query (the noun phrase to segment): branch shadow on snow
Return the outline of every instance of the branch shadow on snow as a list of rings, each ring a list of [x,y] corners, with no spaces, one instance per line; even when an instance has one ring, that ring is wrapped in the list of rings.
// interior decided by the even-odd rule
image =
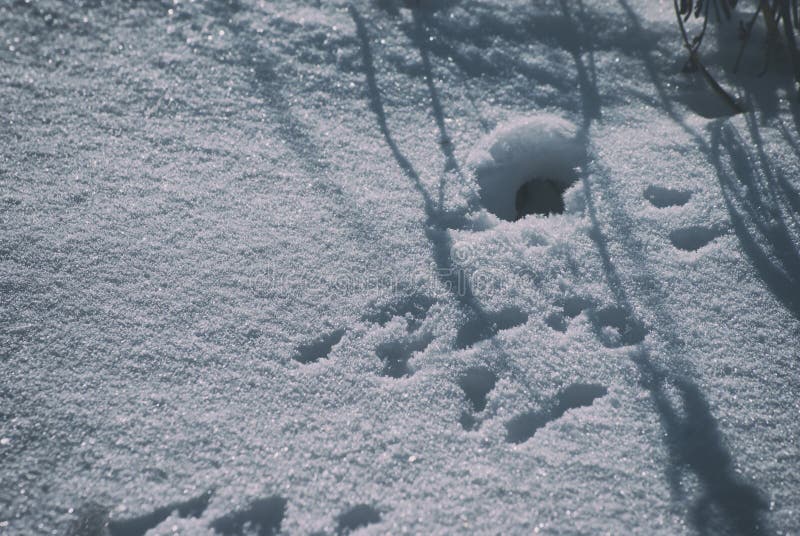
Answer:
[[[690,521],[701,534],[720,531],[739,535],[769,534],[762,521],[762,511],[767,510],[767,504],[761,491],[738,475],[731,455],[720,432],[707,400],[699,387],[691,378],[692,373],[690,364],[681,359],[668,369],[658,367],[646,346],[641,342],[636,345],[634,361],[641,378],[640,383],[648,392],[661,423],[669,456],[669,463],[666,474],[674,496],[685,499],[679,476],[686,471],[693,473],[702,485],[702,494],[692,505]],[[594,228],[592,235],[600,253],[604,271],[620,311],[635,321],[636,317],[608,248],[608,241],[601,231],[588,178],[584,175],[583,183],[586,189],[587,210]],[[683,350],[683,345],[679,340],[668,341],[669,352],[674,356]],[[675,404],[667,394],[668,390],[678,391],[681,404]]]
[[[376,72],[366,24],[356,8],[351,5],[348,10],[356,26],[357,35],[360,42],[370,108],[375,115],[379,129],[393,157],[413,187],[420,195],[423,201],[426,218],[424,225],[424,232],[430,244],[438,278],[445,288],[449,289],[466,316],[468,324],[490,337],[496,333],[497,329],[491,329],[498,325],[496,315],[484,310],[474,295],[470,283],[451,255],[453,243],[449,231],[448,218],[423,185],[421,177],[400,149],[391,134],[376,77]],[[426,61],[430,83],[428,86],[434,106],[435,119],[443,136],[447,136],[442,108],[430,72],[430,63]],[[449,165],[457,167],[452,148],[442,148]],[[421,52],[426,59],[425,48],[421,46]],[[420,21],[420,32],[425,32]],[[469,341],[474,344],[484,339]]]
[[[673,356],[672,365],[665,369],[656,365],[646,346],[638,342],[633,360],[641,377],[640,384],[648,391],[662,426],[669,455],[669,464],[666,471],[674,495],[683,499],[684,493],[680,484],[680,475],[689,470],[701,483],[702,493],[692,506],[689,520],[700,533],[770,534],[762,515],[768,504],[758,488],[744,480],[735,470],[735,465],[706,398],[692,378],[691,364],[679,356],[684,349],[684,343],[673,335],[667,335],[668,350]],[[609,250],[608,241],[602,231],[588,173],[584,171],[582,179],[586,194],[587,212],[593,226],[592,237],[598,247],[604,271],[618,307],[628,318],[635,319],[635,312]],[[694,131],[685,124],[670,102],[652,58],[650,49],[639,51],[646,70],[652,81],[665,110],[676,123],[699,139]],[[634,12],[625,0],[618,1],[628,17],[634,34],[644,32]],[[675,322],[665,310],[658,310],[657,315],[667,334],[676,332],[670,328]],[[583,136],[587,136],[592,117],[584,117]],[[624,240],[626,248],[636,247],[633,237]],[[678,392],[678,404],[669,398],[668,392]],[[584,113],[592,109],[592,101],[583,105]],[[652,288],[660,289],[651,273],[648,278],[653,280]],[[590,93],[582,91],[583,98],[593,99]],[[605,198],[613,194],[607,184]],[[624,217],[611,212],[614,218]]]
[[[671,374],[655,366],[647,353],[643,351],[633,358],[642,376],[641,385],[648,390],[661,419],[662,426],[666,434],[671,463],[668,469],[668,479],[674,492],[680,493],[681,472],[688,469],[698,477],[703,486],[703,492],[690,509],[690,521],[701,534],[729,533],[746,535],[769,534],[761,519],[761,511],[766,510],[768,505],[764,495],[754,486],[745,482],[736,472],[732,456],[725,446],[725,442],[711,413],[709,404],[696,384],[686,378]],[[668,387],[677,393],[682,411],[670,399],[667,392]]]
[[[444,118],[444,112],[434,80],[429,50],[430,34],[426,24],[428,19],[423,12],[415,10],[413,16],[416,31],[414,38],[422,59],[425,81],[430,95],[431,105],[437,127],[439,131],[439,145],[446,160],[445,165],[445,172],[454,170],[461,176],[461,171],[455,157],[452,142],[447,130]],[[439,205],[441,208],[443,200],[440,195]]]
[[[783,171],[771,161],[765,151],[755,118],[748,114],[747,120],[756,155],[748,148],[748,144],[730,124],[717,124],[713,127],[711,139],[711,160],[716,169],[724,200],[735,232],[744,251],[750,258],[770,292],[796,317],[800,320],[800,237],[791,230],[800,226],[800,195],[792,187]]]
[[[559,0],[559,7],[563,18],[568,26],[573,26],[579,30],[574,35],[575,41],[566,41],[564,46],[572,58],[576,70],[580,95],[584,130],[592,121],[601,119],[601,102],[597,84],[597,75],[594,58],[594,44],[591,38],[586,37],[592,33],[586,31],[582,22],[588,18],[582,0],[576,2],[579,13],[578,19],[574,21],[567,0]],[[583,60],[582,55],[584,50],[588,50],[588,70]]]
[[[580,104],[591,106],[590,114],[599,118],[599,96],[595,90],[595,100],[581,100],[574,90],[577,82],[584,90],[596,86],[594,50],[608,51],[620,47],[646,49],[652,48],[657,40],[649,36],[632,35],[623,25],[618,24],[613,14],[584,9],[583,1],[569,2],[559,0],[560,12],[547,12],[541,9],[526,9],[524,5],[505,9],[497,5],[488,6],[472,5],[459,7],[465,15],[453,18],[435,13],[428,9],[415,8],[411,14],[423,18],[430,38],[425,45],[428,53],[439,60],[455,74],[468,78],[495,79],[502,83],[518,77],[526,79],[524,85],[531,87],[530,97],[536,100],[538,96],[546,94],[548,104],[570,109]],[[552,69],[529,54],[507,54],[507,48],[523,48],[533,44],[545,46],[549,53],[559,54],[563,51],[564,61],[568,59],[567,54],[581,66],[575,75],[567,69]],[[413,41],[419,33],[416,19],[413,24],[403,23],[399,27]],[[615,93],[603,96],[607,101],[614,102],[621,100]],[[598,27],[604,28],[603,33],[591,30]],[[408,65],[398,65],[398,69],[408,69]],[[581,59],[581,53],[587,53],[586,61]],[[389,14],[397,16],[396,11],[387,10]]]
[[[747,144],[729,123],[718,122],[713,126],[710,143],[685,122],[672,103],[653,59],[648,51],[641,51],[640,55],[651,82],[656,90],[661,105],[667,112],[670,118],[695,140],[701,150],[707,154],[716,171],[726,206],[735,232],[743,250],[758,272],[768,289],[793,316],[800,319],[800,237],[792,236],[791,227],[799,224],[796,214],[800,214],[800,195],[789,183],[785,174],[774,164],[766,153],[757,125],[756,110],[764,117],[775,115],[776,87],[766,91],[755,82],[746,78],[742,82],[746,97],[746,111],[744,115],[757,154],[754,158]],[[781,122],[778,129],[790,148],[800,157],[800,143]],[[635,32],[644,32],[635,13],[625,0],[619,0]],[[800,104],[793,103],[791,109],[795,129],[800,132]],[[731,170],[726,169],[724,157],[731,163]]]
[[[448,174],[454,173],[461,181],[465,181],[462,171],[455,156],[453,143],[446,126],[444,111],[435,82],[432,65],[430,48],[432,36],[430,29],[431,19],[426,10],[416,10],[412,12],[415,28],[413,39],[419,51],[423,66],[423,75],[430,98],[432,112],[439,134],[438,144],[445,159],[444,170],[439,182],[437,199],[438,205],[437,218],[442,227],[451,228],[463,228],[467,226],[462,214],[449,214],[445,209],[445,182]]]
[[[692,507],[690,522],[702,533],[724,530],[739,534],[764,534],[768,532],[761,517],[766,504],[762,493],[736,473],[732,456],[726,446],[706,398],[691,377],[690,365],[682,360],[668,370],[656,366],[646,347],[638,340],[635,361],[642,379],[641,383],[648,391],[665,432],[670,464],[666,471],[676,496],[681,497],[680,474],[689,470],[700,482],[703,491]],[[356,9],[350,6],[361,45],[371,110],[375,113],[379,128],[395,160],[424,201],[426,216],[425,231],[433,250],[433,255],[440,273],[453,273],[454,266],[449,254],[451,243],[446,225],[441,221],[440,212],[423,186],[420,177],[391,136],[378,87],[366,26]],[[430,71],[429,53],[449,58],[468,75],[498,74],[487,60],[465,55],[446,43],[453,28],[431,27],[442,22],[415,19],[417,42],[432,28],[439,39],[420,49],[434,104],[437,125],[444,125]],[[592,234],[601,256],[604,269],[621,314],[630,319],[636,320],[634,309],[628,298],[599,223],[588,177],[584,172],[583,181],[587,195],[587,210],[595,229]],[[591,46],[595,43],[590,38],[585,44],[565,46],[576,65],[584,123],[584,138],[592,121],[600,116],[600,101],[594,77],[582,62],[583,46]],[[670,116],[688,129],[671,105],[650,55],[650,48],[644,47],[641,52],[644,63]],[[464,309],[485,318],[485,314],[467,286],[466,292],[456,296]],[[489,25],[487,32],[453,35],[458,39],[474,43],[491,38],[493,26]],[[633,41],[647,39],[625,0],[619,2],[634,24]],[[562,19],[559,24],[575,28],[566,3],[561,3]],[[520,66],[519,72],[534,79],[540,74]],[[682,341],[672,340],[669,345],[673,352],[681,351]],[[674,404],[667,392],[679,392],[680,404]],[[528,39],[517,34],[520,30],[511,28],[511,40]],[[457,283],[444,277],[442,282],[451,288],[459,288]]]

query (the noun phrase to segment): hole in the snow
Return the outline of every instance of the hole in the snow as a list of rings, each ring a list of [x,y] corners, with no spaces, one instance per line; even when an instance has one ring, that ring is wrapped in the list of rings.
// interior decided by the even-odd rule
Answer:
[[[380,522],[381,518],[379,511],[369,505],[361,504],[353,507],[341,514],[338,518],[337,535],[346,535],[357,529],[371,524]]]
[[[510,420],[506,425],[508,442],[519,444],[529,440],[541,428],[549,423],[562,417],[567,411],[581,407],[591,406],[595,399],[605,396],[608,391],[604,386],[596,384],[587,384],[580,383],[570,385],[561,391],[545,405],[543,410],[526,412]]]
[[[280,528],[285,514],[287,500],[279,496],[274,496],[266,498],[254,500],[246,509],[235,511],[213,521],[210,526],[218,533],[224,536],[241,536],[254,533],[258,536],[271,536],[280,532]]]
[[[322,358],[326,358],[334,346],[340,342],[346,330],[344,329],[339,329],[330,333],[323,335],[312,341],[304,345],[299,346],[293,359],[303,364],[315,362]]]
[[[691,192],[676,190],[655,185],[649,185],[644,192],[644,197],[653,205],[658,208],[664,208],[674,206],[681,206],[687,203],[691,197]]]
[[[688,228],[677,229],[671,232],[669,236],[672,243],[676,248],[687,251],[695,251],[705,246],[712,241],[722,235],[720,231],[710,228],[699,226],[686,227]]]
[[[456,348],[461,349],[467,348],[483,340],[493,337],[500,331],[509,329],[526,323],[528,319],[528,314],[515,307],[507,307],[500,311],[495,313],[484,314],[480,316],[471,318],[459,329],[456,339]]]
[[[550,179],[537,177],[530,181],[525,183],[518,189],[515,199],[516,219],[521,219],[528,215],[537,214],[541,215],[560,214],[564,212],[564,205],[563,194],[569,185],[557,182]]]
[[[147,514],[133,518],[109,521],[108,532],[111,536],[143,536],[151,529],[156,527],[170,516],[173,512],[177,512],[178,516],[182,518],[191,517],[195,518],[200,517],[207,507],[212,493],[209,491],[183,502],[174,503],[157,509]]]
[[[408,367],[408,362],[414,353],[422,351],[431,343],[434,338],[432,334],[427,334],[408,340],[387,342],[378,346],[376,353],[379,358],[384,363],[384,367],[381,373],[384,376],[395,378],[400,378],[410,376],[411,372]]]
[[[479,412],[483,411],[486,406],[488,393],[495,387],[497,377],[495,373],[485,367],[473,367],[464,372],[459,381],[459,385],[462,389],[467,399],[471,404],[474,411]]]

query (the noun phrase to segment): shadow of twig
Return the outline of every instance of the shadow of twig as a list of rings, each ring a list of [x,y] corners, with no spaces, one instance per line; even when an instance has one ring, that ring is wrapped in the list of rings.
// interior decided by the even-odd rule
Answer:
[[[716,124],[712,132],[710,156],[716,170],[726,207],[730,215],[734,230],[742,246],[770,291],[795,317],[800,318],[800,237],[794,236],[787,218],[793,218],[795,227],[798,202],[797,195],[779,169],[774,169],[765,152],[756,125],[751,121],[751,132],[758,156],[753,156],[740,136],[730,125]]]
[[[768,532],[762,525],[761,511],[768,508],[766,500],[757,488],[745,482],[736,473],[732,457],[727,449],[707,401],[697,386],[687,378],[674,375],[658,369],[645,351],[635,356],[634,360],[642,376],[641,384],[648,390],[660,417],[671,461],[668,476],[674,491],[680,494],[680,469],[688,469],[698,478],[703,487],[702,494],[694,503],[691,509],[691,521],[701,534],[714,533],[728,533],[746,535],[764,534]],[[676,392],[683,411],[678,410],[667,394],[668,387]]]
[[[481,318],[486,315],[476,301],[469,283],[455,264],[451,256],[452,241],[446,227],[441,224],[439,209],[424,186],[419,175],[411,163],[401,151],[392,136],[388,126],[380,92],[377,83],[373,57],[365,22],[355,7],[351,5],[348,10],[355,23],[358,37],[360,41],[370,107],[375,115],[380,131],[395,160],[413,187],[420,195],[423,201],[426,215],[425,234],[432,247],[432,253],[437,269],[437,274],[446,288],[452,289],[454,295],[470,316]],[[442,130],[444,124],[442,119]]]
[[[492,313],[485,310],[475,296],[467,274],[451,256],[453,244],[446,216],[435,203],[423,184],[420,176],[411,163],[401,151],[391,134],[376,77],[375,67],[366,24],[356,8],[351,5],[348,10],[356,26],[357,37],[360,41],[370,107],[376,117],[379,129],[395,160],[413,187],[422,197],[426,218],[424,226],[425,236],[430,244],[438,278],[445,288],[451,292],[465,317],[465,321],[458,333],[455,342],[456,348],[463,348],[487,339],[497,349],[499,366],[504,369],[516,368],[493,338],[497,331],[506,328],[509,321],[527,321],[527,315],[514,320],[516,311],[508,310]],[[441,134],[447,136],[443,111],[433,82],[429,60],[426,70],[435,118]],[[458,166],[451,148],[442,147],[449,165],[458,171]],[[421,45],[420,50],[424,62],[427,55],[426,48]],[[520,373],[518,380],[527,388],[524,378]]]
[[[641,377],[641,385],[648,390],[665,433],[670,462],[667,475],[675,494],[681,496],[679,476],[683,470],[689,470],[697,477],[702,487],[702,495],[694,504],[690,521],[703,534],[712,529],[739,534],[768,534],[762,520],[762,512],[767,506],[762,493],[754,486],[744,481],[734,470],[734,464],[705,397],[697,384],[690,379],[693,373],[690,363],[680,356],[686,345],[675,335],[674,321],[661,306],[655,312],[672,357],[668,370],[656,366],[645,344],[638,344],[634,360]],[[607,240],[601,229],[588,175],[585,171],[582,178],[586,194],[588,214],[594,227],[592,235],[600,254],[604,270],[616,301],[625,314],[632,317],[635,313],[609,250]],[[642,59],[665,109],[671,118],[703,145],[702,139],[681,119],[669,100],[649,52],[641,51]],[[618,0],[631,21],[634,32],[642,31],[635,14],[625,0]],[[658,296],[658,302],[663,301],[664,294],[654,274],[639,275],[652,281],[649,285]],[[682,406],[682,412],[667,395],[667,388],[677,392]],[[632,252],[641,247],[630,237],[623,241],[623,246]],[[591,126],[592,118],[584,116],[584,132]],[[592,101],[584,105],[584,114],[592,112]],[[625,215],[611,211],[614,219],[627,219]],[[583,98],[594,99],[590,92],[582,92]],[[607,186],[605,196],[615,195]],[[623,221],[627,228],[629,222]]]

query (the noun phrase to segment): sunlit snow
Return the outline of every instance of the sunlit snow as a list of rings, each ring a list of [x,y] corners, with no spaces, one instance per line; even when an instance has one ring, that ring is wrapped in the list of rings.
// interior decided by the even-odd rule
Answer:
[[[764,30],[744,49],[735,75],[739,27],[712,22],[701,53],[708,66],[746,111],[736,115],[687,64],[672,2],[647,0],[330,0],[81,0],[6,0],[0,8],[0,535],[63,534],[73,536],[332,534],[799,534],[800,514],[800,106],[786,53],[776,44],[767,66]]]

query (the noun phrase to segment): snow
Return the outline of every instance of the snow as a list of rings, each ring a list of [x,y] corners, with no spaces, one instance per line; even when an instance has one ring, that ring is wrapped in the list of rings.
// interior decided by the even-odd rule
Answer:
[[[800,534],[800,359],[800,118],[787,67],[779,61],[761,78],[762,48],[746,49],[738,77],[724,67],[736,51],[735,28],[712,30],[700,55],[749,110],[734,116],[709,93],[696,73],[687,73],[671,2],[586,0],[577,3],[467,0],[346,2],[230,0],[117,3],[34,0],[0,7],[0,535],[333,534],[530,534]]]

